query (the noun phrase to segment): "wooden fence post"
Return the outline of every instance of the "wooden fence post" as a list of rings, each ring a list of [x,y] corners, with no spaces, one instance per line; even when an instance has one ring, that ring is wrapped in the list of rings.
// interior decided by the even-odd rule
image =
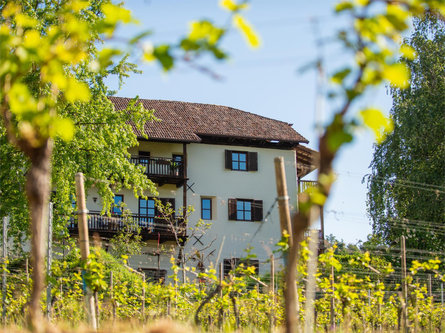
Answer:
[[[9,221],[9,217],[5,216],[3,219],[3,236],[2,234],[3,240],[3,250],[2,271],[2,321],[5,326],[6,323],[6,308],[7,280],[6,271],[8,253],[7,252],[7,229]]]
[[[113,277],[113,273],[111,270],[110,275],[110,296],[112,304],[112,310],[113,324],[114,324],[116,317],[116,304],[114,299],[113,288],[114,284]]]
[[[272,253],[270,256],[270,283],[269,287],[272,299],[272,305],[270,315],[270,329],[272,332],[275,324],[275,271],[274,256]]]
[[[407,302],[408,300],[407,285],[407,277],[406,258],[406,254],[405,237],[401,235],[401,255],[402,277],[402,284],[403,302],[402,306],[403,316],[403,326],[404,326],[403,330],[408,333],[408,325],[409,327],[408,319],[408,315],[407,310],[408,306]]]
[[[53,203],[49,201],[48,208],[48,235],[47,242],[48,240],[47,253],[47,274],[49,278],[51,276],[52,260],[52,233],[53,211]],[[46,304],[47,316],[48,322],[51,318],[51,289],[52,287],[51,282],[48,282],[47,287],[47,295]]]
[[[306,287],[305,319],[305,326],[304,331],[307,333],[314,332],[314,305],[316,282],[316,276],[318,256],[318,230],[310,230],[309,246],[308,244],[310,254],[307,266],[307,274],[308,272]]]
[[[292,263],[296,262],[296,258],[298,251],[298,244],[296,244],[299,240],[293,238],[292,224],[290,216],[289,205],[288,206],[289,199],[287,191],[286,178],[285,174],[284,161],[283,157],[278,157],[274,159],[276,180],[280,218],[280,222],[281,234],[288,233],[289,237],[288,241],[290,250],[289,251],[289,257]],[[287,253],[284,253],[284,263],[286,268],[284,288],[285,310],[285,320],[286,332],[291,332],[297,328],[299,320],[299,307],[297,286],[295,272],[293,269],[289,269],[287,257]]]
[[[330,306],[330,320],[331,330],[334,331],[336,326],[335,323],[335,299],[334,280],[334,268],[335,267],[331,266],[331,284],[332,292]]]
[[[289,236],[289,247],[291,247],[293,243],[292,234],[292,230],[290,213],[289,204],[289,199],[285,174],[284,161],[283,157],[278,157],[274,159],[275,169],[276,182],[278,198],[278,206],[279,210],[280,222],[281,236],[286,232]]]
[[[84,183],[84,176],[82,173],[78,173],[75,175],[76,187],[76,191],[78,214],[79,245],[80,246],[81,258],[84,261],[86,261],[89,255],[89,240],[87,218],[87,214],[88,212],[86,206]],[[97,330],[97,324],[95,310],[94,298],[92,293],[89,287],[86,287],[86,294],[85,299],[87,310],[89,323],[91,324],[94,330]]]
[[[443,308],[444,304],[444,293],[443,282],[441,282],[441,305]]]
[[[144,323],[145,321],[145,300],[146,296],[145,283],[145,273],[142,273],[142,319]]]
[[[25,260],[26,269],[25,267],[26,273],[25,271],[26,277],[26,281],[28,285],[29,281],[29,260],[27,257]]]

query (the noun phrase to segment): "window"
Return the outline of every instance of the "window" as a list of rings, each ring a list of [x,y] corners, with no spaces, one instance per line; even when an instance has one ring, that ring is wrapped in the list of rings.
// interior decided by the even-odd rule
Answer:
[[[223,262],[223,267],[224,277],[228,276],[228,275],[231,271],[235,271],[235,270],[240,264],[244,264],[244,268],[251,267],[251,266],[255,267],[255,274],[258,275],[259,273],[259,260],[249,259],[231,258],[229,259],[224,259]]]
[[[162,221],[160,221],[163,217],[157,206],[156,208],[155,200],[152,198],[145,199],[139,198],[139,226],[148,228],[146,227],[152,228],[155,222],[159,224],[160,222],[162,225]],[[170,203],[170,208],[174,210],[175,208],[175,199],[165,198],[159,198],[162,205],[166,206]],[[171,217],[174,218],[174,211]]]
[[[155,202],[153,199],[149,199],[145,200],[146,199],[139,198],[139,225],[142,227],[148,227],[153,225],[155,216]]]
[[[232,170],[248,171],[247,170],[247,153],[243,152],[232,152]]]
[[[225,150],[225,168],[227,169],[239,171],[258,171],[258,152],[253,152],[237,151]]]
[[[251,201],[241,200],[237,200],[236,207],[237,220],[244,221],[251,221],[252,219],[252,205]]]
[[[150,159],[150,152],[143,151],[139,151],[139,164],[141,164],[145,166],[146,167],[148,167]]]
[[[167,271],[163,269],[159,269],[145,268],[140,268],[139,271],[141,271],[145,274],[145,278],[147,282],[153,282],[157,283],[164,284],[167,273]]]
[[[171,165],[172,167],[172,171],[175,176],[183,175],[184,163],[183,155],[173,155],[172,157],[172,161]]]
[[[210,198],[201,198],[201,219],[206,220],[211,220],[212,218],[212,199]]]
[[[114,204],[112,210],[112,214],[115,215],[122,215],[122,210],[121,206],[124,201],[124,196],[122,195],[115,195],[114,200]]]
[[[262,200],[240,199],[228,199],[228,212],[229,220],[242,221],[262,221],[263,217],[263,204]]]

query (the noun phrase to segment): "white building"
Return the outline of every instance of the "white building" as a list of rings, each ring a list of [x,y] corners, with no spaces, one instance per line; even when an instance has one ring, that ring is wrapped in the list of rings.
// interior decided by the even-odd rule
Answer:
[[[162,121],[145,124],[145,131],[150,140],[143,139],[140,132],[139,146],[131,150],[133,161],[144,166],[148,177],[158,185],[159,197],[164,203],[169,202],[176,211],[177,233],[185,241],[185,258],[198,253],[187,265],[196,266],[198,270],[234,258],[246,257],[245,249],[250,246],[257,257],[260,275],[270,270],[266,262],[281,236],[278,211],[274,167],[274,158],[282,156],[284,161],[291,208],[295,209],[297,194],[297,153],[299,144],[309,142],[293,129],[290,124],[228,107],[204,104],[153,100],[140,100],[146,109],[156,109],[155,116]],[[158,276],[169,272],[171,256],[181,257],[171,225],[160,214],[153,199],[134,198],[132,190],[124,190],[116,194],[115,203],[123,201],[132,213],[135,220],[142,228],[142,237],[147,242],[142,254],[130,257],[130,266],[143,270],[148,274]],[[100,217],[97,212],[103,207],[94,189],[88,193],[87,208],[91,211],[90,229],[104,237],[110,237],[118,230],[120,209],[116,206],[114,218]],[[186,228],[182,228],[182,207],[190,205],[195,209],[188,219]],[[125,108],[130,99],[114,97],[110,98],[118,111]],[[211,227],[206,230],[191,231],[199,220],[211,223]],[[303,169],[307,171],[314,169],[306,161]]]

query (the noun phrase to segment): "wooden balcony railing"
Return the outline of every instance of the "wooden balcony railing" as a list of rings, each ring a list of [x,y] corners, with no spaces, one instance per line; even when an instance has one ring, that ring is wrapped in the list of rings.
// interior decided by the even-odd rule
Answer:
[[[298,185],[298,193],[300,193],[305,192],[308,188],[312,187],[316,187],[317,185],[317,181],[303,180],[299,180]]]
[[[90,233],[97,233],[102,236],[107,237],[111,237],[127,228],[131,233],[133,224],[134,231],[136,231],[136,225],[140,228],[141,235],[144,240],[151,239],[158,239],[159,235],[164,240],[175,240],[175,231],[178,237],[186,237],[186,227],[182,219],[176,218],[173,224],[165,219],[161,218],[142,216],[138,214],[129,215],[124,217],[117,215],[108,216],[102,215],[98,212],[90,212],[88,215],[88,228]],[[69,222],[68,228],[71,233],[78,234],[78,227],[77,220],[74,216]]]
[[[183,161],[177,161],[171,158],[152,157],[140,156],[134,156],[129,160],[133,163],[137,165],[141,165],[145,167],[144,173],[149,177],[163,177],[184,178],[184,168]]]

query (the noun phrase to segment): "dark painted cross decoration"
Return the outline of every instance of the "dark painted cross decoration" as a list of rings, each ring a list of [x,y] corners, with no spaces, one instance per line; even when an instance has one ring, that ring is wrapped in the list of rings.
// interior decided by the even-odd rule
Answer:
[[[194,183],[190,184],[191,185],[187,184],[186,183],[187,187],[187,190],[189,190],[193,192],[194,194],[195,192],[192,187],[196,184]]]
[[[198,237],[194,235],[194,237],[196,240],[193,245],[196,245],[198,242],[202,245],[204,245],[202,241],[201,242],[201,238],[202,238],[204,234],[202,234]]]

